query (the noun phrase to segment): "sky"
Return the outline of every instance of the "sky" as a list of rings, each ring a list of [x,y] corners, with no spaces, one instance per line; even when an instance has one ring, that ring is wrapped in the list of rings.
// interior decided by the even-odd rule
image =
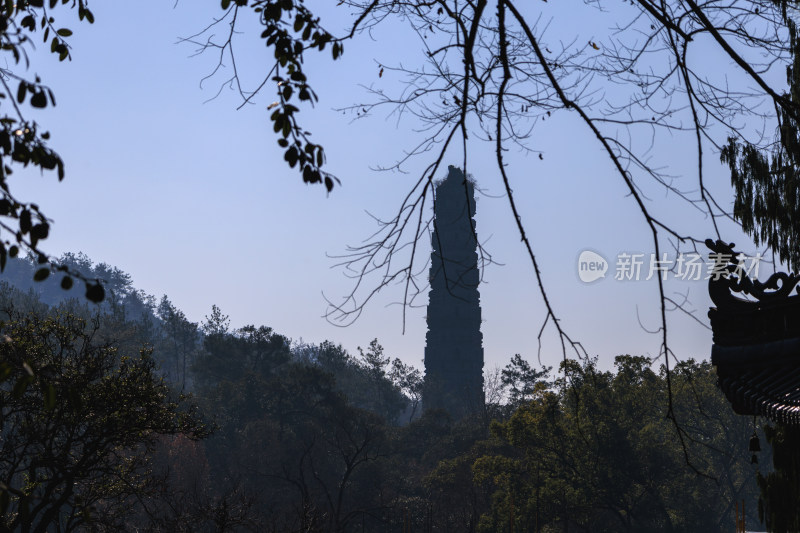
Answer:
[[[238,94],[222,85],[225,75],[201,82],[216,66],[211,54],[195,56],[196,46],[179,40],[198,32],[220,13],[218,0],[92,2],[96,24],[78,24],[74,14],[59,7],[59,23],[73,29],[71,62],[59,63],[40,50],[32,53],[31,73],[39,74],[56,93],[57,107],[30,114],[53,135],[51,145],[65,159],[67,175],[63,183],[48,174],[18,173],[11,189],[25,200],[35,201],[55,222],[44,248],[53,255],[79,251],[130,273],[135,286],[158,297],[164,294],[193,321],[201,322],[215,304],[230,316],[233,327],[264,324],[298,342],[335,341],[353,353],[376,337],[389,355],[421,367],[425,340],[425,308],[406,309],[406,326],[403,332],[402,287],[392,286],[377,296],[353,325],[339,328],[325,319],[327,297],[335,301],[348,293],[353,283],[332,258],[366,239],[377,227],[368,213],[388,219],[428,159],[410,161],[407,174],[374,170],[391,164],[414,143],[414,121],[381,110],[357,122],[337,109],[369,99],[366,87],[389,89],[399,81],[390,71],[379,77],[380,67],[420,59],[411,35],[397,25],[346,44],[343,59],[335,63],[310,56],[307,67],[320,100],[313,110],[303,108],[300,115],[328,155],[326,167],[342,179],[330,195],[320,186],[307,186],[283,161],[268,120],[269,90],[241,109]],[[509,150],[509,173],[522,217],[538,257],[547,289],[564,328],[607,368],[617,354],[659,354],[657,283],[653,281],[618,281],[613,278],[619,252],[651,254],[651,238],[640,212],[598,144],[573,116],[564,113],[535,129],[535,154]],[[481,291],[486,368],[505,365],[514,353],[556,367],[562,356],[555,338],[548,334],[540,348],[536,338],[545,314],[530,262],[524,251],[496,169],[490,145],[474,145],[469,169],[481,190],[476,215],[478,236],[497,263],[486,268]],[[672,280],[666,287],[674,298],[686,298],[698,321],[677,311],[669,316],[672,347],[678,358],[708,358],[712,344],[706,316],[709,303],[705,281]],[[554,3],[536,3],[554,43],[565,32],[607,32],[614,14],[581,19]],[[691,143],[682,138],[657,138],[649,154],[675,174],[693,181],[696,167]],[[709,221],[659,189],[644,186],[653,207],[696,235],[713,236]],[[242,80],[252,89],[271,61],[257,33],[240,44]],[[610,263],[605,278],[586,284],[578,276],[578,257],[583,250],[594,250]],[[726,205],[732,200],[727,171],[712,152],[706,156],[706,181]],[[347,14],[329,2],[316,2],[324,21],[335,27],[347,22]],[[730,225],[722,235],[749,253],[756,250]],[[445,157],[445,165],[461,163],[456,150]],[[709,63],[724,71],[729,67],[709,55]]]

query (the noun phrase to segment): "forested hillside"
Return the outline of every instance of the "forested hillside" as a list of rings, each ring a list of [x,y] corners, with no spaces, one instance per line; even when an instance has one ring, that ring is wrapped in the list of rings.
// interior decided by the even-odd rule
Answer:
[[[487,404],[482,416],[454,422],[444,411],[421,411],[421,372],[386,354],[376,339],[352,355],[331,340],[317,345],[297,344],[265,325],[233,328],[222,310],[214,306],[201,324],[193,323],[165,296],[157,299],[134,288],[127,273],[76,254],[62,259],[92,278],[107,279],[107,299],[99,305],[60,288],[57,278],[31,285],[31,262],[10,261],[0,287],[1,344],[0,510],[3,529],[25,531],[511,531],[643,531],[731,531],[737,502],[745,501],[750,529],[759,529],[757,471],[770,469],[770,452],[762,433],[758,464],[752,464],[748,444],[755,421],[734,415],[715,383],[715,373],[708,362],[687,361],[675,368],[670,378],[679,430],[665,416],[667,374],[642,356],[619,355],[612,370],[601,370],[596,360],[569,362],[557,370],[533,367],[518,355],[487,379]]]

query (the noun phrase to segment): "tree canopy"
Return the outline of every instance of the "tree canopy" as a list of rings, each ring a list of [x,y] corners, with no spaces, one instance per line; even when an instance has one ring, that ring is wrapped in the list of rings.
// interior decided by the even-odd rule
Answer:
[[[34,532],[55,530],[72,531],[101,526],[109,530],[124,527],[130,498],[146,498],[159,488],[158,479],[151,475],[150,464],[159,436],[180,434],[196,439],[209,434],[193,409],[171,392],[168,385],[158,377],[154,358],[148,349],[136,354],[120,354],[115,346],[98,342],[98,323],[90,324],[80,317],[64,312],[45,315],[12,312],[2,326],[3,342],[0,346],[0,429],[2,433],[0,463],[0,523],[4,530]]]
[[[762,422],[734,415],[716,384],[716,374],[708,362],[686,361],[670,376],[692,466],[663,412],[669,376],[646,356],[617,356],[613,370],[600,370],[595,360],[564,362],[557,376],[515,354],[503,370],[485,415],[455,421],[444,411],[432,409],[415,415],[420,371],[391,357],[375,339],[354,357],[332,341],[314,345],[293,342],[267,326],[231,328],[226,314],[214,305],[202,325],[190,323],[168,299],[145,298],[153,314],[133,315],[137,302],[89,306],[81,296],[46,306],[35,292],[0,286],[0,529],[31,531],[358,531],[417,530],[442,531],[562,530],[619,531],[728,531],[735,502],[747,501],[749,528],[754,529],[760,486],[762,515],[772,531],[792,522],[796,508],[784,489],[796,480],[796,434],[781,427],[760,429]],[[751,464],[747,444],[754,430],[767,441],[758,464]],[[196,333],[192,350],[181,350],[187,329]],[[58,286],[37,285],[51,294],[65,294]]]

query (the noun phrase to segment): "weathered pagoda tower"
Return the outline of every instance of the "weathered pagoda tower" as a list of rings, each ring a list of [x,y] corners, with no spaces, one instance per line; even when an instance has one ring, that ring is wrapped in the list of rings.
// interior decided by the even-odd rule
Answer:
[[[450,165],[448,177],[436,185],[434,207],[434,230],[432,238],[429,303],[427,310],[427,326],[425,357],[425,385],[423,404],[426,409],[443,408],[453,416],[459,418],[482,409],[484,404],[483,381],[483,354],[481,325],[481,313],[478,288],[480,277],[478,268],[477,239],[474,218],[476,208],[473,183],[457,168]]]

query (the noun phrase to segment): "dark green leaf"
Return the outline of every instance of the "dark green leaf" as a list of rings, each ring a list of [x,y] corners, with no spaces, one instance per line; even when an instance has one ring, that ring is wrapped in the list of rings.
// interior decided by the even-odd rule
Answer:
[[[295,146],[291,146],[285,153],[284,158],[289,164],[292,168],[296,165],[298,157],[297,150]]]
[[[36,271],[33,278],[35,282],[39,282],[44,280],[48,278],[50,274],[50,269],[46,267],[45,268],[41,268]]]
[[[46,222],[42,222],[34,225],[31,229],[31,234],[38,240],[42,240],[47,238],[49,234],[49,226]]]
[[[23,209],[20,215],[19,222],[21,233],[25,234],[29,232],[32,226],[31,213],[28,209]]]
[[[86,298],[90,301],[94,303],[99,303],[103,301],[105,296],[103,286],[99,283],[94,283],[86,282]]]
[[[47,100],[44,91],[38,91],[34,93],[31,99],[31,106],[38,108],[45,108],[47,105]]]

